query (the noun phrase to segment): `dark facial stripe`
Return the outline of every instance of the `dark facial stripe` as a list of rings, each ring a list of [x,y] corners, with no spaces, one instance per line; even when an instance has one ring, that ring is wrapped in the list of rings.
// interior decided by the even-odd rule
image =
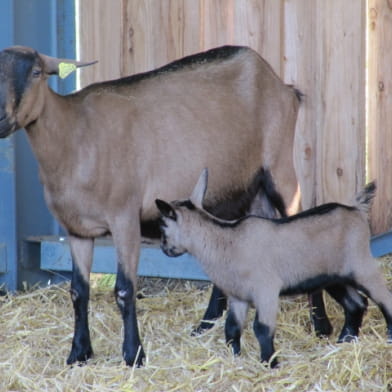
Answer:
[[[14,89],[16,107],[18,106],[22,98],[23,94],[25,90],[28,85],[29,76],[35,61],[35,56],[31,53],[13,53],[14,61],[12,78],[13,82],[13,91]]]

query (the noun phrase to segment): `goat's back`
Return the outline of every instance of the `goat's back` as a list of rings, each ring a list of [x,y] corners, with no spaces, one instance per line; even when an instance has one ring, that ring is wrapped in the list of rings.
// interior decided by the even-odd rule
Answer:
[[[212,204],[229,197],[235,192],[244,190],[257,170],[261,166],[269,167],[278,188],[289,206],[297,186],[292,157],[295,124],[298,107],[298,99],[294,90],[283,83],[264,60],[249,48],[225,48],[215,49],[214,56],[208,53],[181,60],[163,68],[146,74],[92,85],[72,97],[85,107],[86,122],[94,123],[94,142],[106,147],[98,165],[110,176],[122,176],[124,183],[137,184],[137,188],[131,191],[141,193],[143,218],[150,219],[156,212],[153,202],[157,196],[170,200],[187,197],[202,168],[208,167],[212,178],[206,203]],[[117,162],[117,157],[121,157],[121,162]]]

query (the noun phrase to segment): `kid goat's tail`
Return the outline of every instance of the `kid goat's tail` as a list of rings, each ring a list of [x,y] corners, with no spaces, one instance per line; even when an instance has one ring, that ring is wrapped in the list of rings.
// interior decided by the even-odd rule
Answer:
[[[375,181],[373,181],[366,185],[365,188],[356,195],[356,208],[365,213],[368,214],[371,204],[372,201],[375,196],[376,190],[376,185]]]

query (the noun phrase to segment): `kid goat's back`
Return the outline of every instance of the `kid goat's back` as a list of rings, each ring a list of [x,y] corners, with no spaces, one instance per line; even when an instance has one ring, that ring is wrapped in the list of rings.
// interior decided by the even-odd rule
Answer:
[[[368,210],[376,188],[373,182],[357,195],[354,206],[347,206],[335,203],[325,204],[290,217],[281,219],[268,219],[251,216],[237,220],[227,221],[216,218],[203,209],[203,201],[207,186],[207,169],[202,174],[189,200],[169,203],[159,200],[155,201],[162,214],[162,250],[170,256],[177,256],[187,251],[198,259],[213,282],[229,296],[230,305],[225,328],[227,342],[232,344],[234,353],[240,353],[240,338],[249,304],[255,305],[256,311],[254,331],[260,344],[262,361],[270,361],[274,351],[273,341],[278,307],[279,296],[311,292],[324,288],[328,289],[338,284],[344,285],[347,289],[343,295],[334,297],[342,306],[347,314],[353,313],[355,308],[348,294],[351,289],[360,289],[380,307],[387,324],[388,340],[392,340],[392,297],[378,268],[370,253],[369,240]],[[271,362],[271,366],[275,366],[277,362],[275,357]]]

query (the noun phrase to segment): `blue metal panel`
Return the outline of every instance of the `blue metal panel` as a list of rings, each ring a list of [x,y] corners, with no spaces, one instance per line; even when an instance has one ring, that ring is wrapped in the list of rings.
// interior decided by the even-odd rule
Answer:
[[[38,167],[24,132],[19,130],[14,136],[5,140],[0,140],[0,285],[5,283],[10,290],[14,290],[24,281],[34,282],[38,280],[45,281],[49,275],[41,273],[39,269],[39,247],[29,244],[25,245],[23,239],[27,236],[42,234],[59,234],[60,230],[58,224],[48,210],[44,201],[42,187],[38,178]],[[75,23],[74,18],[74,0],[42,0],[38,1],[26,0],[1,0],[0,7],[0,50],[6,47],[18,44],[32,47],[43,53],[54,56],[74,58]],[[75,81],[69,78],[64,82],[60,82],[54,76],[50,81],[51,87],[57,91],[68,92],[74,89]]]
[[[187,279],[198,280],[210,280],[203,271],[196,259],[188,254],[175,258],[169,257],[164,254],[157,245],[151,245],[143,244],[141,251],[138,270],[138,275],[144,276]],[[41,247],[41,267],[43,270],[56,271],[71,271],[72,267],[72,261],[69,246],[65,238],[51,237],[41,237],[37,238],[29,238],[30,242],[39,242]],[[111,240],[97,240],[94,249],[94,259],[92,267],[92,272],[103,273],[116,273],[116,253]]]
[[[148,276],[202,280],[208,280],[207,275],[203,271],[196,259],[187,254],[176,258],[171,258],[164,255],[158,246],[142,244],[141,251],[138,274],[144,276]],[[66,241],[65,237],[60,238],[56,237],[41,237],[37,238],[30,238],[29,242],[36,242],[41,244],[41,268],[45,270],[64,271],[71,271],[72,267],[72,262],[69,247]],[[100,273],[116,273],[116,253],[111,241],[103,240],[97,240],[94,252],[94,259],[92,271]],[[372,238],[370,242],[370,247],[374,257],[380,257],[392,252],[391,246],[392,240],[392,231]]]
[[[143,276],[200,280],[209,280],[208,276],[204,273],[197,260],[188,254],[175,258],[168,257],[162,253],[158,246],[142,244],[138,271],[138,275]],[[69,247],[65,238],[51,237],[29,238],[32,243],[36,242],[40,244],[41,269],[45,270],[64,272],[69,272],[72,268],[72,261]],[[94,259],[92,268],[92,272],[103,273],[116,273],[116,255],[115,250],[110,240],[97,240],[94,251]],[[380,257],[388,253],[391,253],[392,233],[385,234],[372,238],[370,245],[374,257]]]
[[[15,167],[14,138],[0,140],[0,285],[6,284],[9,287],[15,288],[17,284],[17,244],[15,215],[16,211],[15,194],[15,178],[14,173]],[[4,0],[1,2],[0,21],[0,49],[13,45],[14,16],[13,11],[13,0]]]
[[[371,245],[371,250],[374,257],[380,257],[390,253],[392,253],[392,231],[390,231],[376,236],[372,238]]]
[[[57,53],[59,57],[71,59],[76,59],[76,38],[75,33],[76,29],[75,22],[75,5],[73,0],[57,0],[56,21],[57,47]],[[58,81],[58,87],[57,91],[62,94],[66,94],[71,92],[75,89],[76,83],[76,73],[73,73],[64,79],[56,78]]]

